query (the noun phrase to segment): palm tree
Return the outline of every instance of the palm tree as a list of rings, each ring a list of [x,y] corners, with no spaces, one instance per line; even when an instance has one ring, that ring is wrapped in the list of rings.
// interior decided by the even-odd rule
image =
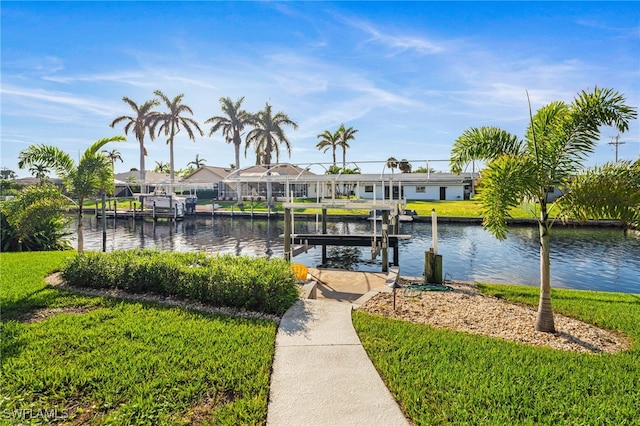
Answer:
[[[169,164],[161,161],[155,161],[156,167],[155,165],[154,172],[159,173],[164,173],[168,174],[170,171]]]
[[[235,152],[235,169],[240,169],[240,149],[242,142],[242,133],[245,127],[251,125],[252,119],[251,114],[241,108],[244,97],[239,98],[236,102],[232,102],[231,98],[224,97],[219,100],[221,104],[221,109],[227,116],[215,116],[208,119],[204,122],[212,124],[209,134],[209,138],[216,132],[220,130],[225,137],[227,143],[233,143]],[[241,183],[238,181],[236,190],[239,204],[242,205],[241,194]]]
[[[292,126],[295,130],[299,126],[293,121],[284,112],[279,112],[274,115],[272,112],[272,107],[267,103],[264,110],[260,111],[252,116],[251,124],[254,128],[248,133],[246,139],[245,154],[249,145],[254,144],[258,163],[264,164],[267,169],[267,175],[270,168],[273,151],[276,155],[276,162],[279,162],[279,143],[284,144],[290,157],[291,149],[290,142],[284,133],[283,126]],[[271,206],[272,202],[272,188],[270,180],[267,180],[267,193],[268,205]]]
[[[355,134],[358,130],[353,129],[353,127],[345,128],[344,124],[341,124],[340,128],[337,130],[338,136],[338,146],[342,147],[343,153],[343,169],[347,168],[346,167],[346,149],[350,147],[348,143],[349,140],[355,140]]]
[[[74,161],[70,155],[54,146],[42,145],[32,145],[20,152],[18,165],[21,169],[27,166],[41,164],[51,168],[63,181],[68,191],[77,198],[78,206],[77,226],[78,246],[78,252],[83,253],[83,211],[82,207],[86,198],[95,194],[100,190],[106,188],[108,184],[113,182],[113,172],[109,158],[98,151],[109,142],[126,141],[125,136],[116,136],[109,138],[104,138],[95,142],[85,151],[77,164]]]
[[[330,148],[332,151],[332,155],[333,165],[336,166],[336,150],[339,145],[339,132],[337,131],[333,133],[326,129],[322,134],[316,135],[320,140],[315,147],[319,150],[323,150],[323,152],[327,152]]]
[[[184,117],[183,114],[186,113],[193,115],[193,111],[188,105],[182,104],[183,94],[176,95],[171,101],[161,90],[157,90],[153,93],[162,100],[167,108],[168,112],[158,114],[154,119],[154,130],[156,124],[160,124],[158,131],[158,135],[162,132],[168,137],[167,142],[170,147],[170,159],[169,163],[170,171],[170,180],[172,185],[174,182],[174,140],[175,136],[181,129],[181,127],[185,129],[190,140],[195,141],[195,136],[192,127],[193,126],[202,137],[204,134],[195,120],[189,117]]]
[[[29,168],[29,171],[35,178],[40,180],[39,184],[44,186],[44,184],[47,179],[50,172],[50,170],[46,165],[42,164],[34,164],[33,166]]]
[[[500,240],[506,238],[507,228],[506,222],[511,208],[529,200],[537,201],[537,211],[532,211],[538,222],[540,240],[540,297],[535,327],[536,331],[555,332],[550,291],[550,231],[553,222],[549,217],[548,195],[552,187],[566,187],[572,177],[579,171],[586,156],[592,153],[599,137],[599,128],[604,125],[613,126],[621,132],[628,130],[629,121],[637,117],[637,110],[626,105],[626,99],[611,89],[596,88],[591,92],[581,91],[571,104],[557,101],[542,107],[534,115],[530,112],[530,123],[523,141],[503,130],[494,127],[472,128],[467,130],[456,140],[452,149],[450,161],[452,171],[460,173],[467,162],[478,160],[486,162],[479,199],[482,206],[483,225]]]
[[[123,160],[120,152],[116,149],[112,149],[111,151],[105,150],[100,151],[107,156],[110,160],[112,165],[112,169],[116,168],[115,167],[115,161],[119,160],[123,163]]]
[[[131,116],[124,115],[116,118],[109,126],[113,128],[117,124],[123,121],[126,122],[124,129],[125,134],[129,134],[129,131],[133,132],[139,144],[140,152],[139,162],[140,180],[143,186],[146,177],[145,158],[147,151],[144,145],[144,141],[147,129],[149,129],[149,134],[152,141],[156,138],[153,129],[154,118],[159,114],[152,109],[159,105],[159,101],[155,99],[147,101],[139,106],[133,101],[127,97],[123,97],[123,101],[129,105],[135,114]]]
[[[206,163],[207,160],[205,159],[199,158],[199,154],[196,154],[195,159],[186,164],[188,168],[190,165],[194,165],[197,170],[199,168],[205,165],[203,164]]]
[[[393,175],[394,173],[394,169],[398,167],[399,165],[399,161],[394,157],[389,157],[386,162],[385,164],[387,168],[389,168],[391,171]]]
[[[398,167],[401,173],[411,173],[412,171],[412,165],[404,158],[400,160],[398,164]]]

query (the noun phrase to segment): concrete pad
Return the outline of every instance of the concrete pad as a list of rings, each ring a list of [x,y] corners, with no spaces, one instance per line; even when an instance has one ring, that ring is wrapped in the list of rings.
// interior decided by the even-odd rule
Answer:
[[[304,300],[296,303],[283,317],[278,331],[270,392],[267,425],[408,425],[406,418],[381,379],[360,343],[351,321],[351,303],[334,303],[318,300]]]
[[[385,288],[385,282],[387,278],[387,273],[352,271],[329,269],[320,269],[310,268],[309,271],[311,277],[318,280],[318,284],[316,290],[316,298],[342,302],[354,302],[364,295],[374,290],[381,290]]]

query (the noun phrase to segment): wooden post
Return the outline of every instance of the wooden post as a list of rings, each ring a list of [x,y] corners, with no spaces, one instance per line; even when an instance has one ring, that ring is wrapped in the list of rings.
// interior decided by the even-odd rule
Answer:
[[[285,260],[290,261],[291,259],[291,216],[292,210],[289,208],[285,208],[284,211],[284,254]]]
[[[155,224],[156,219],[157,221],[156,214],[156,203],[157,202],[153,201],[152,210],[152,217]]]
[[[425,257],[424,272],[425,282],[428,283],[443,284],[442,256],[434,253],[432,248],[430,251],[425,252]]]

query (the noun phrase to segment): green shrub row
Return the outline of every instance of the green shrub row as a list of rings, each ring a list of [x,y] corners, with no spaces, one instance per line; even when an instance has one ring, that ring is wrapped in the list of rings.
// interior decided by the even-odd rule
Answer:
[[[127,251],[121,250],[108,253],[88,252],[76,255],[67,262],[62,271],[62,276],[69,285],[96,288],[122,289],[134,293],[151,293],[193,300],[215,306],[226,306],[279,315],[284,313],[298,298],[298,287],[287,262],[280,259],[270,259],[239,256],[228,254],[208,256],[203,253],[185,252],[166,252],[136,249]]]

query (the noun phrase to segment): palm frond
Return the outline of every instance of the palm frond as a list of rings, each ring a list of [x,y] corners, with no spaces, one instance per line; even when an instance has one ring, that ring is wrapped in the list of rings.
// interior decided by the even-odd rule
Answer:
[[[489,161],[505,154],[517,155],[523,151],[523,143],[515,136],[501,129],[494,127],[483,127],[481,128],[471,128],[465,131],[455,142],[451,152],[450,161],[451,170],[455,173],[461,173],[465,165],[471,161],[477,160],[482,161]]]

